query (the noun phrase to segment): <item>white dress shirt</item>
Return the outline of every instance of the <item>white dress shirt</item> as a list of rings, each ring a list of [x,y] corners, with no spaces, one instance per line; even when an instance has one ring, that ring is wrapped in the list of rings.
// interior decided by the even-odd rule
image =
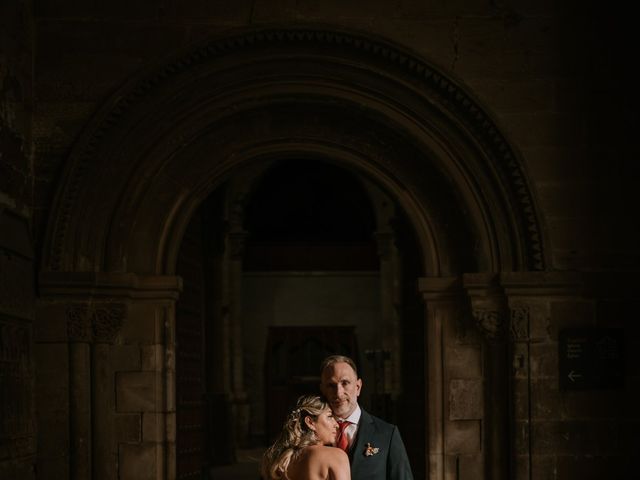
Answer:
[[[347,434],[348,444],[349,450],[352,446],[357,433],[358,428],[358,424],[361,416],[361,408],[357,404],[356,408],[349,417],[339,420],[348,421],[351,423],[345,429],[343,434]]]

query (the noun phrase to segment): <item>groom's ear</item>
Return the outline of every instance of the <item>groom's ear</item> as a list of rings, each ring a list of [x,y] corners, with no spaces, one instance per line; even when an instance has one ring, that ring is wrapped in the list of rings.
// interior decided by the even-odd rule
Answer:
[[[363,383],[361,378],[358,378],[356,382],[357,392],[357,396],[359,396],[360,395]]]

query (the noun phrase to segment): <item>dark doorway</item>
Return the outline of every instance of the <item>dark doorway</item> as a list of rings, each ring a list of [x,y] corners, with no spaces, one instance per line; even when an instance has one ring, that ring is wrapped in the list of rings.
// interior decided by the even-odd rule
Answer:
[[[273,441],[281,429],[284,420],[300,395],[309,394],[318,394],[320,381],[319,368],[322,361],[326,356],[333,354],[343,354],[357,360],[358,356],[354,327],[303,326],[305,327],[269,327],[265,364],[267,427],[266,434],[269,442]]]

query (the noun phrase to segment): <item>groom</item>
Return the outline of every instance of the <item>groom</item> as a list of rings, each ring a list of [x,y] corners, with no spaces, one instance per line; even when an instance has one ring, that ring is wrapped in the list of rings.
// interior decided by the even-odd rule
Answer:
[[[357,400],[362,388],[362,381],[358,376],[355,363],[351,358],[340,355],[334,355],[326,358],[321,365],[321,375],[320,390],[328,401],[334,414],[340,425],[337,441],[338,446],[346,450],[350,458],[352,480],[414,480],[404,445],[397,427],[369,414],[359,406]]]

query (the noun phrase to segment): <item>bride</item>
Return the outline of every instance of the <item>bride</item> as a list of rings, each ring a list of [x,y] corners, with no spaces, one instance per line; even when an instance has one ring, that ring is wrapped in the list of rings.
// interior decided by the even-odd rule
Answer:
[[[298,399],[296,407],[289,415],[277,440],[267,450],[263,456],[261,470],[262,475],[265,480],[350,480],[350,464],[346,453],[339,448],[334,448],[338,426],[328,404],[318,396],[303,396]]]

